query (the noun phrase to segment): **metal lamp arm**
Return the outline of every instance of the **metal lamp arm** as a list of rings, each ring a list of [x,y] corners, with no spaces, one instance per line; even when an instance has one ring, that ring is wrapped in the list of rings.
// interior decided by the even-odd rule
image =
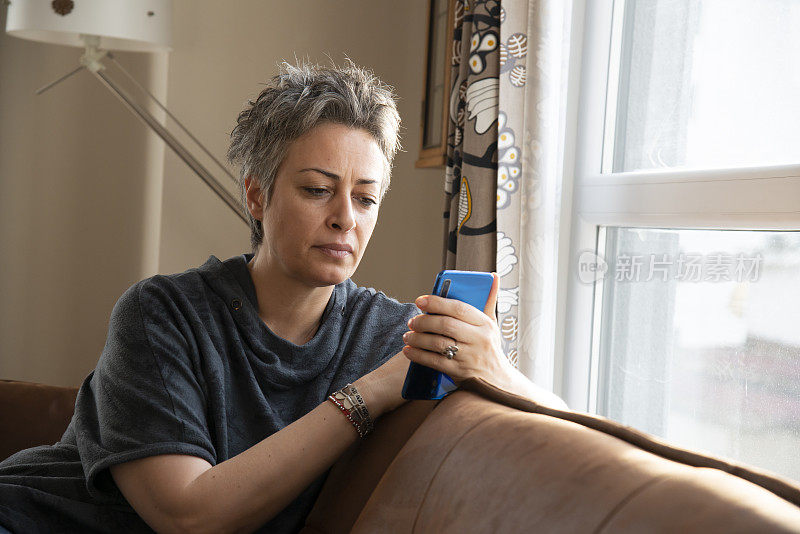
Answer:
[[[70,77],[84,68],[90,72],[124,104],[126,108],[139,118],[148,126],[194,171],[196,175],[206,183],[218,197],[230,207],[245,223],[249,224],[247,215],[240,203],[192,154],[186,147],[182,144],[150,113],[103,72],[105,68],[101,60],[107,56],[119,66],[127,76],[143,90],[185,131],[194,142],[221,167],[235,183],[236,180],[197,138],[193,135],[151,94],[138,84],[129,73],[122,68],[107,51],[98,49],[99,38],[95,36],[82,36],[86,47],[85,52],[80,61],[81,66],[36,91],[36,94],[40,94]]]

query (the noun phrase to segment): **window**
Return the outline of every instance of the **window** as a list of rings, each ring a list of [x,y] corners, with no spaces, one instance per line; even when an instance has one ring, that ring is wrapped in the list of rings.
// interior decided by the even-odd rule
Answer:
[[[760,2],[749,0],[638,0],[634,2],[615,1],[612,22],[613,55],[609,69],[615,75],[610,79],[603,163],[604,172],[620,172],[647,169],[689,167],[727,167],[776,164],[797,162],[797,140],[800,136],[800,100],[797,95],[800,84],[800,34],[796,30],[800,17],[800,3],[795,0],[768,0]]]
[[[605,415],[678,444],[760,466],[800,480],[800,462],[793,451],[800,440],[800,334],[800,221],[800,78],[800,37],[791,29],[800,26],[800,3],[793,0],[635,0],[593,0],[576,3],[573,29],[583,41],[571,60],[572,79],[581,79],[571,103],[575,112],[571,244],[560,260],[566,288],[558,296],[565,309],[562,393],[571,406]]]
[[[706,450],[752,463],[800,480],[797,446],[800,441],[800,295],[800,232],[663,229],[611,227],[605,230],[603,256],[610,266],[603,281],[601,321],[594,328],[599,341],[597,380],[597,412],[664,438],[683,447]]]

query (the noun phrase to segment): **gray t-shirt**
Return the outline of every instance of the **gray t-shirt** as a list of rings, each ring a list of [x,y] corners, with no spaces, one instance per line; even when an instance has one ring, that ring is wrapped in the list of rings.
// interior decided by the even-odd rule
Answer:
[[[109,466],[144,457],[165,454],[185,454],[200,457],[215,465],[237,455],[311,411],[335,391],[383,364],[400,350],[408,319],[421,312],[412,304],[402,304],[373,289],[358,287],[349,279],[335,286],[315,337],[300,347],[275,335],[259,317],[256,293],[246,264],[253,256],[245,253],[222,262],[212,255],[203,266],[169,276],[158,275],[133,285],[119,299],[112,312],[106,344],[95,370],[85,379],[78,394],[74,416],[59,443],[23,450],[0,463],[0,523],[15,532],[152,532],[122,496],[109,473]],[[328,473],[323,474],[259,532],[295,532],[302,527]]]

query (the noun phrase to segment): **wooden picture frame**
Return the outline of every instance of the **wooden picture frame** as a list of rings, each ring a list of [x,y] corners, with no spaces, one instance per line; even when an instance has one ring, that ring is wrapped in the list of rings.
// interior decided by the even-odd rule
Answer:
[[[419,157],[414,165],[418,168],[444,167],[446,160],[447,142],[448,108],[451,73],[454,7],[455,0],[429,0],[428,5],[426,56],[426,65],[424,74],[423,95],[421,110],[421,129]]]

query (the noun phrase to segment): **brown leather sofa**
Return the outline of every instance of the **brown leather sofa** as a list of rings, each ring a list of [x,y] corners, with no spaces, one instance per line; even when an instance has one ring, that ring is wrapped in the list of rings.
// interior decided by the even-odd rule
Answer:
[[[78,388],[60,387],[26,382],[7,380],[0,380],[0,461],[17,451],[38,445],[55,443],[60,439],[69,423],[74,412],[74,406]]]
[[[476,379],[441,401],[414,401],[380,419],[372,436],[349,449],[334,466],[302,533],[307,534],[350,532],[362,533],[529,532],[791,532],[800,533],[800,485],[772,474],[670,446],[644,434],[599,417],[551,409],[504,392]],[[69,420],[76,390],[0,381],[0,458],[10,450],[58,440]],[[35,433],[23,444],[28,429]]]

